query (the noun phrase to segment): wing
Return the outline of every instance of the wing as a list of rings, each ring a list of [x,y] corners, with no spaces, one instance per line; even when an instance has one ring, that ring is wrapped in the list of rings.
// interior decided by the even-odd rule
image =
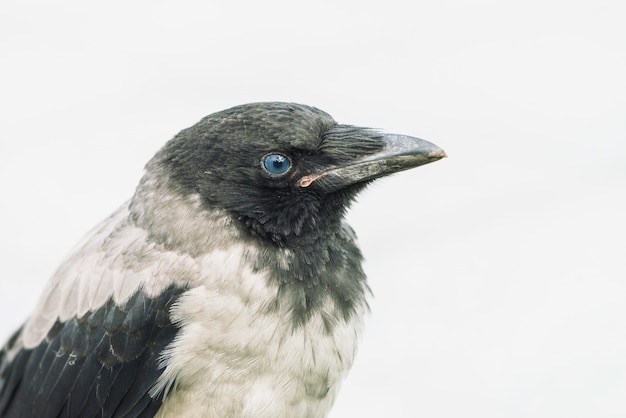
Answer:
[[[60,267],[50,281],[32,316],[0,353],[0,417],[75,417],[82,416],[133,417],[153,415],[160,405],[160,399],[147,394],[160,375],[159,364],[161,353],[174,338],[178,329],[169,319],[169,309],[178,296],[187,289],[189,279],[197,275],[196,266],[190,257],[166,250],[152,241],[146,232],[129,219],[128,205],[124,206],[91,232]]]
[[[111,297],[102,307],[62,322],[57,320],[43,341],[34,348],[19,347],[21,330],[7,343],[0,360],[0,417],[84,417],[94,416],[115,417],[147,417],[155,414],[161,403],[161,398],[151,398],[148,393],[162,372],[159,368],[159,355],[174,338],[178,329],[169,319],[169,311],[172,304],[185,289],[172,285],[156,297],[150,297],[140,291],[135,292],[124,304],[117,305]]]

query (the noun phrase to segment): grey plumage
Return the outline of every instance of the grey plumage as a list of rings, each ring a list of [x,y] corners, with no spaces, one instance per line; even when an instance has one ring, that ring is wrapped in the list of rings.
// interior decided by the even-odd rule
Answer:
[[[337,123],[327,114],[313,107],[284,103],[258,103],[236,107],[210,115],[170,140],[150,162],[133,198],[93,231],[54,275],[32,317],[4,347],[0,360],[0,415],[5,416],[118,416],[325,417],[352,362],[369,291],[353,231],[342,221],[346,210],[359,191],[376,178],[443,158],[444,152],[426,141]]]

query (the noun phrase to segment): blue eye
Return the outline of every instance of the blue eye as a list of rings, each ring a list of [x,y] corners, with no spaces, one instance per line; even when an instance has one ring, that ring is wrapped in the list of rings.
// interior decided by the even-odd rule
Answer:
[[[263,157],[262,164],[266,171],[274,175],[281,175],[286,173],[291,167],[291,163],[289,159],[285,156],[280,154],[270,154]]]

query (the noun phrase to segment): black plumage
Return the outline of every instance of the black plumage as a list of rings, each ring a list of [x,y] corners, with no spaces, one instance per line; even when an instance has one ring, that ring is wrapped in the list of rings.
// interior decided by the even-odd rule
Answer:
[[[160,373],[158,367],[159,355],[177,332],[177,327],[171,323],[167,314],[177,296],[184,292],[183,288],[171,287],[153,299],[138,291],[122,306],[116,306],[111,299],[102,307],[79,318],[75,317],[65,322],[57,321],[47,334],[46,339],[35,348],[20,351],[11,363],[11,367],[4,367],[2,371],[2,390],[0,394],[0,412],[2,417],[77,417],[102,416],[106,417],[153,416],[160,404],[160,399],[149,397],[148,391]],[[15,336],[7,345],[9,349],[15,342]]]

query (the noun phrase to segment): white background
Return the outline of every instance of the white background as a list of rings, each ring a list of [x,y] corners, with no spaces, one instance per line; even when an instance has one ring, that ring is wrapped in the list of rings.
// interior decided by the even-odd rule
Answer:
[[[4,0],[0,8],[0,338],[5,339],[30,313],[46,280],[83,234],[132,195],[145,163],[165,141],[206,114],[246,102],[276,100],[308,103],[331,113],[339,122],[375,127],[428,139],[446,149],[449,159],[380,181],[363,194],[348,216],[359,235],[375,297],[358,358],[334,408],[331,417],[626,417],[626,10],[622,1],[361,1],[345,2],[207,1],[49,2]]]

